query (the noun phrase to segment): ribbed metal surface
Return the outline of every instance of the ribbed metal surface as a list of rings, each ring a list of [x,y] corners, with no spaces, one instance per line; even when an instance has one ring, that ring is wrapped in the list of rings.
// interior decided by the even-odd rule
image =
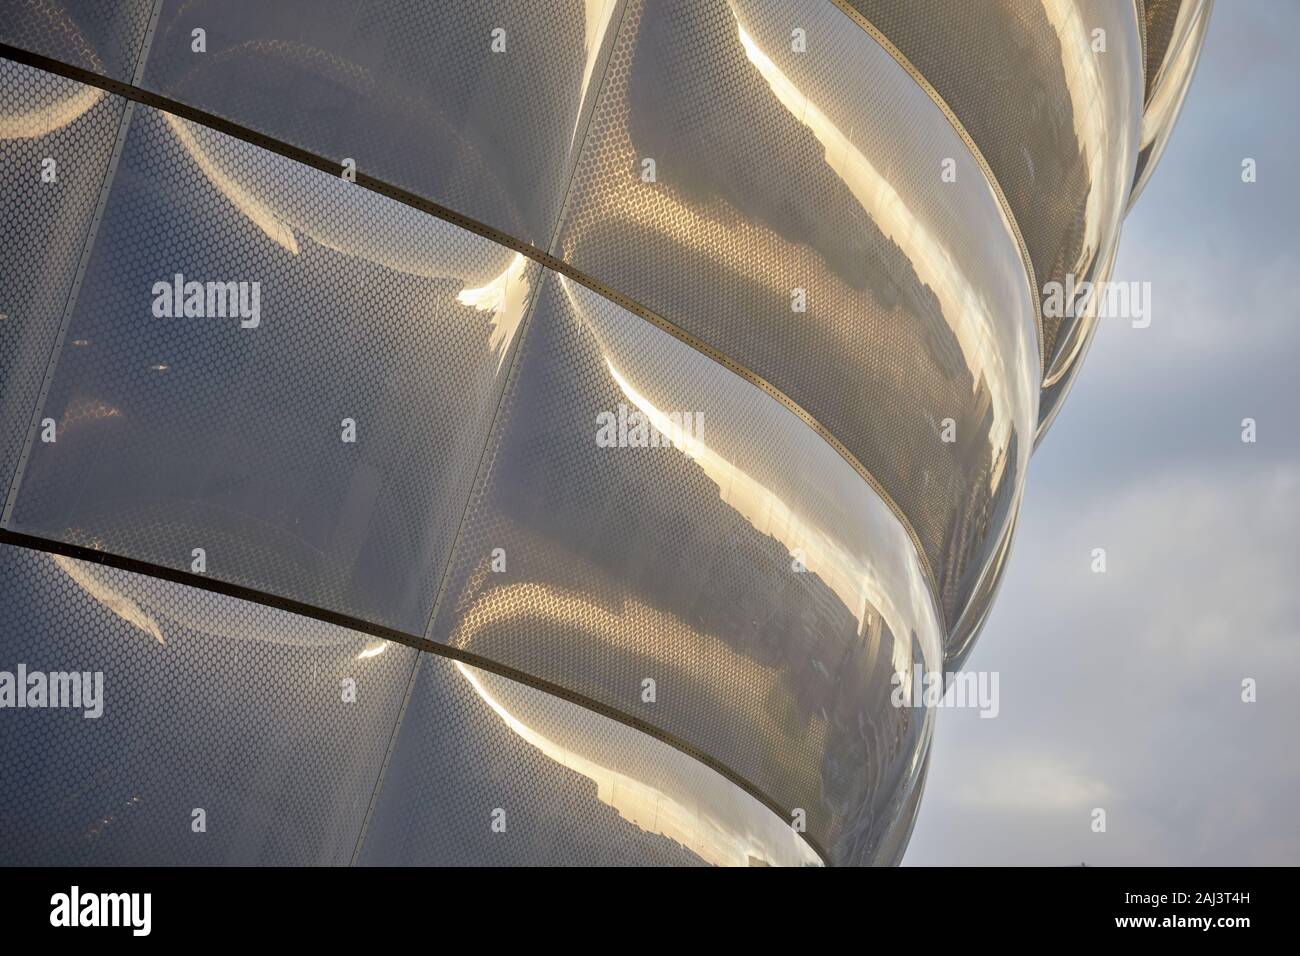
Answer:
[[[692,192],[688,220],[671,225],[676,248],[654,249],[665,237],[628,229],[621,243],[605,243],[593,208],[623,186],[589,167],[608,160],[609,135],[593,136],[559,253],[616,291],[637,298],[789,395],[843,443],[915,527],[949,616],[957,615],[982,573],[1024,462],[1009,422],[1032,401],[1013,381],[1026,358],[1018,325],[1025,306],[1012,249],[1002,242],[946,245],[972,219],[1006,235],[1007,224],[960,141],[937,112],[869,38],[847,28],[839,12],[797,4],[718,3],[653,6],[649,28],[636,3],[620,40],[626,61],[640,47],[640,111],[609,96],[598,126],[624,122],[665,141],[666,179]],[[594,1],[566,18],[543,6],[313,4],[309,12],[289,4],[164,2],[143,82],[146,87],[325,155],[354,158],[359,168],[536,244],[550,237],[623,12],[614,4]],[[945,158],[958,163],[959,182],[934,191]],[[806,290],[810,310],[791,322],[790,299],[794,288]],[[714,200],[736,220],[756,227],[727,235]],[[790,32],[797,27],[813,39],[804,53],[790,51]],[[680,143],[671,130],[686,121],[703,133]],[[938,440],[949,417],[959,431],[956,443]],[[928,165],[905,175],[912,154],[931,156]],[[931,503],[903,502],[921,482]],[[659,289],[638,280],[643,271],[660,272]],[[650,217],[677,216],[673,198]],[[203,28],[206,50],[195,52],[193,30]],[[502,52],[491,50],[494,29],[504,30]],[[881,114],[893,117],[887,131],[873,122]]]
[[[809,830],[838,861],[870,862],[886,822],[880,811],[898,773],[922,742],[925,713],[890,706],[891,676],[940,659],[938,627],[925,578],[903,529],[848,465],[768,395],[736,377],[716,374],[707,358],[570,281],[547,275],[458,544],[431,637],[564,685],[651,723],[729,766],[786,807],[805,809]],[[682,439],[679,446],[638,447],[635,415]],[[624,444],[601,444],[602,414],[628,422]],[[668,423],[689,415],[695,432],[677,434]],[[645,701],[645,680],[654,681],[655,701]]]
[[[1170,53],[1175,51],[1178,44],[1172,44],[1180,18],[1185,17],[1191,9],[1199,5],[1199,0],[1144,0],[1142,10],[1147,39],[1145,72],[1146,80],[1146,97],[1148,101],[1164,76]]]
[[[1196,68],[1209,22],[1212,0],[1186,0],[1181,3],[1161,3],[1148,10],[1148,22],[1160,30],[1162,42],[1159,48],[1148,50],[1148,100],[1141,128],[1140,146],[1130,204],[1137,198],[1158,161],[1172,132]]]
[[[57,422],[57,441],[34,442],[11,520],[14,528],[189,571],[202,548],[208,575],[421,634],[488,431],[506,362],[540,269],[516,253],[348,183],[159,112],[137,107],[42,417]],[[230,314],[157,316],[158,282],[171,308],[177,273],[190,283],[245,283],[240,301],[250,316],[257,283],[258,321]],[[213,306],[203,288],[196,303],[203,314]],[[345,441],[346,421],[355,422],[355,442]],[[51,269],[69,268],[47,250]]]
[[[58,422],[58,441],[32,444],[11,527],[187,571],[202,547],[207,575],[413,632],[423,631],[496,401],[500,373],[541,271],[519,255],[349,184],[189,123],[138,106],[70,326],[42,414]],[[883,832],[878,802],[893,798],[888,782],[922,739],[923,715],[886,708],[893,671],[938,658],[939,627],[925,575],[903,526],[846,461],[777,401],[670,335],[567,280],[549,275],[537,341],[503,408],[504,423],[490,450],[492,484],[477,496],[448,583],[435,636],[634,714],[731,768],[782,805],[807,811],[810,832],[845,860],[870,861]],[[670,449],[600,448],[594,415],[634,402],[636,379],[695,411],[713,446],[703,468]],[[172,285],[174,269],[190,280],[257,281],[262,289],[257,327],[242,328],[239,316],[154,316],[155,282]],[[675,688],[672,700],[645,714],[637,697],[646,676]],[[504,547],[510,572],[484,588],[476,576],[494,546]],[[519,622],[513,641],[480,620],[502,601]],[[640,488],[630,530],[617,525],[617,496]],[[692,514],[689,530],[655,534],[664,513]],[[552,435],[551,456],[537,462],[536,427]],[[483,540],[484,526],[505,519],[499,546]],[[341,418],[357,421],[357,443],[341,442]],[[620,649],[601,630],[620,618]],[[598,407],[588,401],[597,382],[609,398]]]
[[[407,706],[403,706],[416,651],[294,615],[130,573],[0,544],[0,647],[6,672],[102,674],[99,717],[86,718],[87,706],[6,710],[7,733],[0,737],[0,860],[9,865],[341,865],[354,859],[373,864],[625,864],[820,865],[820,860],[786,822],[703,764],[653,738],[575,705],[488,672],[425,654]],[[493,830],[493,810],[504,810],[504,831]],[[195,830],[195,810],[203,810],[203,829]]]

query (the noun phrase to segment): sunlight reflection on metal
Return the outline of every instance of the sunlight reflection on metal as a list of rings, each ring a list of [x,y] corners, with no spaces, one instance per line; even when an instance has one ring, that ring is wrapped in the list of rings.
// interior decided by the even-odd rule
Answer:
[[[33,139],[48,135],[67,126],[86,113],[107,95],[99,88],[69,83],[57,86],[59,95],[49,95],[33,107],[19,110],[22,104],[6,99],[0,106],[0,139]],[[8,61],[3,61],[3,71],[19,71],[24,69]],[[33,91],[37,96],[54,91],[52,87],[41,85]]]
[[[492,313],[489,346],[498,356],[497,368],[499,372],[526,311],[529,294],[527,276],[530,259],[517,253],[506,270],[486,285],[473,289],[465,288],[457,296],[457,301],[478,311],[487,311]]]
[[[800,840],[792,835],[783,849],[773,846],[752,824],[744,833],[715,808],[710,812],[707,793],[694,793],[678,796],[594,760],[580,740],[562,741],[549,737],[523,722],[485,686],[487,675],[455,661],[456,670],[511,731],[551,759],[595,782],[599,800],[615,809],[622,818],[648,832],[661,834],[682,844],[714,866],[749,866],[758,861],[767,864],[821,865],[819,858]],[[610,724],[610,732],[629,736],[637,732]],[[756,813],[771,817],[771,812],[759,806]],[[790,859],[794,849],[802,852],[802,858]],[[790,834],[789,828],[779,823],[778,828]]]
[[[719,490],[720,498],[761,533],[779,539],[792,557],[797,554],[807,570],[821,578],[857,619],[859,636],[868,633],[869,614],[880,613],[893,635],[907,635],[916,629],[910,615],[903,613],[891,588],[886,586],[878,566],[864,563],[846,548],[836,532],[814,525],[766,485],[735,465],[727,456],[710,447],[699,435],[684,436],[670,416],[637,388],[617,366],[611,349],[603,340],[598,324],[590,319],[567,277],[558,277],[571,307],[600,345],[607,369],[624,396],[684,455],[697,463]],[[914,568],[911,586],[903,596],[913,601],[930,591],[918,565],[907,563]],[[912,665],[908,644],[897,640],[892,643],[897,671],[910,673]],[[926,659],[934,663],[940,659],[933,628],[921,628]]]
[[[207,178],[225,195],[227,199],[274,242],[293,255],[299,254],[299,246],[292,230],[274,211],[223,169],[200,145],[198,138],[201,128],[169,113],[161,113],[163,117],[187,153],[195,162]]]
[[[162,630],[157,621],[135,601],[121,593],[103,576],[96,575],[88,564],[60,555],[51,555],[53,563],[90,596],[118,617],[152,637],[161,645],[167,645]]]
[[[435,220],[421,219],[426,231],[436,232],[439,243],[430,242],[425,235],[379,228],[380,211],[371,194],[341,182],[323,196],[310,189],[292,190],[293,201],[284,195],[266,196],[266,178],[249,175],[239,158],[252,156],[251,148],[167,113],[161,114],[181,144],[212,184],[270,239],[294,256],[300,253],[296,230],[340,254],[362,258],[405,273],[430,278],[455,278],[468,284],[457,296],[457,302],[490,315],[489,349],[497,355],[499,371],[525,313],[529,290],[527,275],[531,260],[515,252],[501,273],[474,288],[468,285],[479,277],[451,276],[452,269],[439,263],[438,258],[450,258],[445,251],[438,257],[429,256],[430,250],[445,250],[454,232]]]
[[[749,35],[732,6],[737,21],[739,38],[748,58],[772,90],[779,102],[814,134],[825,148],[825,159],[885,235],[901,247],[922,280],[937,294],[949,323],[972,370],[984,374],[992,398],[993,420],[988,440],[995,446],[994,459],[1002,458],[1015,425],[1011,395],[1023,376],[1009,375],[992,332],[996,320],[985,297],[974,289],[958,261],[938,236],[932,234],[890,182],[813,101],[800,91]],[[1015,406],[1027,408],[1027,395]]]
[[[575,148],[578,132],[591,89],[592,76],[614,13],[618,5],[618,0],[585,0],[584,17],[584,42],[585,58],[579,105],[570,139],[570,153]]]

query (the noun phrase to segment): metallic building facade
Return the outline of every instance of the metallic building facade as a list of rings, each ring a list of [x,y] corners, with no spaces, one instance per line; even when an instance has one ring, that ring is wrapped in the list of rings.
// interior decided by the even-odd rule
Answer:
[[[891,705],[896,676],[959,668],[989,611],[1009,549],[1029,458],[1077,374],[1097,319],[1044,317],[1045,284],[1108,277],[1123,217],[1162,152],[1190,81],[1209,17],[1209,0],[836,0],[575,0],[427,3],[282,0],[4,0],[0,7],[0,475],[7,491],[0,537],[0,696],[11,673],[0,736],[0,858],[4,863],[325,864],[877,864],[901,859],[921,797],[935,712]],[[102,715],[36,702],[22,674],[103,674]]]

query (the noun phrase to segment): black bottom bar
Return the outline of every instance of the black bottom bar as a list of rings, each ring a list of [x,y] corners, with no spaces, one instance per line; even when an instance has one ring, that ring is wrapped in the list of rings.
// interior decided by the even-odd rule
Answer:
[[[1261,927],[1277,935],[1293,921],[1281,911],[1295,874],[1285,869],[1080,869],[904,869],[723,875],[706,871],[530,872],[525,870],[275,869],[0,869],[0,910],[5,940],[77,934],[76,942],[135,941],[147,922],[148,938],[182,941],[310,944],[370,943],[408,938],[456,943],[498,946],[524,931],[530,945],[564,946],[575,943],[644,950],[710,934],[734,944],[756,934],[820,931],[797,945],[821,947],[836,937],[866,950],[883,940],[910,939],[918,949],[948,943],[983,948],[1009,940],[1068,941],[1103,936],[1182,945],[1198,940],[1229,946]],[[116,920],[119,926],[72,926],[74,886],[78,923]],[[142,894],[133,898],[101,894]]]

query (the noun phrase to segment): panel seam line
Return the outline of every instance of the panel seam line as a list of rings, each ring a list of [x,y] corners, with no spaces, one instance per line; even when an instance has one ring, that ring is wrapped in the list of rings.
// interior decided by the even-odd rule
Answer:
[[[0,544],[61,556],[195,588],[263,606],[413,648],[503,677],[591,711],[654,738],[703,764],[737,786],[785,822],[793,819],[793,809],[782,807],[762,789],[718,759],[668,731],[595,698],[514,667],[451,645],[442,644],[392,627],[234,583],[70,543],[0,528]],[[795,831],[828,867],[831,863],[824,846],[807,832]]]
[[[451,543],[424,631],[424,637],[431,639],[470,510],[473,505],[488,454],[497,431],[499,418],[515,372],[540,294],[545,273],[544,268],[539,268],[536,288],[528,301],[526,315],[509,349],[510,355],[481,451]],[[374,785],[366,814],[355,845],[350,866],[357,864],[410,700],[420,661],[418,650],[408,680],[405,695],[390,737],[388,748]],[[621,27],[625,5],[624,0],[610,0],[619,4],[618,23],[611,38],[600,80],[582,109],[586,120],[581,137],[575,137],[575,150],[564,200],[556,217],[548,250],[553,249],[557,241],[587,130],[603,85],[608,62]]]
[[[57,332],[33,410],[23,447],[13,473],[0,517],[0,526],[6,526],[10,521],[23,480],[25,471],[54,375],[80,294],[82,284],[105,211],[134,113],[135,103],[128,99],[118,120],[118,128],[97,197],[95,207],[83,241],[76,272],[66,297]],[[152,11],[137,53],[133,76],[137,83],[142,79],[163,0],[154,0]]]
[[[1014,237],[1021,257],[1030,291],[1030,300],[1037,335],[1040,360],[1040,387],[1047,370],[1045,336],[1040,305],[1036,272],[1019,224],[1001,185],[983,154],[951,107],[916,66],[872,23],[846,0],[832,0],[835,6],[877,42],[909,75],[941,111],[973,157],[995,195]]]
[[[410,700],[422,658],[420,650],[415,650],[410,671],[408,675],[402,702],[391,732],[383,760],[378,772],[361,826],[359,830],[350,861],[348,866],[356,866],[361,853],[365,836],[368,831],[384,780],[391,761]]]
[[[356,185],[488,239],[521,254],[548,269],[569,278],[669,334],[765,392],[802,420],[851,466],[894,515],[910,539],[927,580],[941,632],[947,635],[947,622],[937,578],[915,527],[895,500],[889,495],[877,479],[833,433],[791,397],[756,373],[644,305],[615,290],[559,258],[496,228],[464,215],[431,200],[357,170]],[[1,42],[0,57],[73,79],[198,124],[331,175],[339,175],[341,164],[315,153],[274,138],[208,112],[106,76]]]

